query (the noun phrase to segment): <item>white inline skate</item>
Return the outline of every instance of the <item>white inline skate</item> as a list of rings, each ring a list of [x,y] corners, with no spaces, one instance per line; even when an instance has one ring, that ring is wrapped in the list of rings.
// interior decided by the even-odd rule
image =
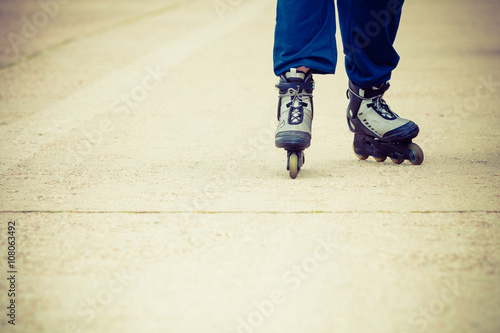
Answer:
[[[275,145],[279,148],[284,148],[287,152],[287,168],[292,179],[296,178],[301,168],[305,161],[304,150],[310,146],[311,138],[311,130],[313,115],[313,107],[312,94],[314,87],[314,83],[311,71],[304,73],[293,68],[288,72],[281,75],[278,84],[275,85],[279,89],[278,118],[279,123],[275,135]]]
[[[419,165],[424,161],[424,155],[422,149],[411,140],[419,134],[419,127],[412,121],[407,119],[401,118],[391,110],[383,98],[383,94],[388,90],[389,86],[388,82],[376,87],[361,89],[349,82],[349,88],[347,92],[349,103],[347,110],[347,120],[349,128],[355,134],[353,145],[354,153],[359,159],[363,160],[372,155],[377,162],[384,162],[386,157],[390,157],[394,163],[399,164],[408,159],[412,164]]]

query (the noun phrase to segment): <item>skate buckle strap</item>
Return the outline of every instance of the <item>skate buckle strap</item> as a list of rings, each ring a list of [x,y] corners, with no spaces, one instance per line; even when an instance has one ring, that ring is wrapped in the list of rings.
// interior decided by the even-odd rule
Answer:
[[[381,96],[388,90],[390,86],[388,82],[384,83],[380,88],[373,87],[371,88],[363,89],[356,87],[350,80],[349,82],[349,86],[348,91],[349,91],[358,98],[366,100],[367,99],[372,99]]]
[[[299,89],[289,88],[289,89],[282,93],[281,92],[277,95],[281,98],[286,97],[290,97],[290,103],[287,104],[287,107],[290,107],[293,103],[297,101],[301,103],[301,105],[307,106],[307,103],[303,102],[302,98],[306,96],[308,97],[312,97],[312,93]]]
[[[288,89],[301,90],[314,90],[314,81],[309,81],[311,82],[280,82],[275,85],[275,87],[281,90],[285,90],[288,91]]]

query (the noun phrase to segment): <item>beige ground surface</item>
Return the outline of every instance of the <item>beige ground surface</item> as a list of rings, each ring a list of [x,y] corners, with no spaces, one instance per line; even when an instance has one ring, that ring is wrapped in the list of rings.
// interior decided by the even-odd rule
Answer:
[[[1,227],[0,332],[183,332],[296,333],[309,332],[500,332],[500,96],[500,3],[496,1],[407,1],[396,46],[402,58],[386,97],[398,114],[415,120],[422,129],[417,141],[427,157],[421,166],[357,160],[351,150],[352,135],[347,129],[344,112],[346,77],[340,60],[336,76],[316,76],[314,135],[304,168],[296,180],[290,180],[285,170],[286,154],[273,146],[277,97],[271,68],[275,1],[69,1],[56,7],[52,1],[0,1],[0,211]],[[8,324],[7,222],[16,220],[16,326]],[[39,4],[52,3],[44,10]]]

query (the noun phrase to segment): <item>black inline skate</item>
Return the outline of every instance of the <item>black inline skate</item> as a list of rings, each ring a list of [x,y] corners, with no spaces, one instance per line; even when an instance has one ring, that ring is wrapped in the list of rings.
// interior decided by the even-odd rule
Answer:
[[[312,92],[314,88],[314,83],[311,71],[304,73],[293,68],[288,72],[281,75],[278,84],[275,85],[279,89],[278,118],[279,123],[275,135],[275,145],[279,148],[284,148],[287,152],[287,168],[292,179],[296,178],[301,168],[305,161],[304,150],[310,146],[313,109]]]
[[[390,157],[394,163],[399,164],[408,159],[412,164],[419,165],[424,161],[424,155],[422,149],[411,140],[419,134],[419,128],[413,121],[402,118],[392,111],[382,97],[389,87],[389,83],[387,82],[377,87],[373,87],[365,89],[360,89],[350,82],[347,92],[349,103],[347,110],[347,120],[349,128],[355,134],[354,137],[353,147],[355,155],[362,160],[367,159],[370,155],[378,162],[384,162],[386,157]]]

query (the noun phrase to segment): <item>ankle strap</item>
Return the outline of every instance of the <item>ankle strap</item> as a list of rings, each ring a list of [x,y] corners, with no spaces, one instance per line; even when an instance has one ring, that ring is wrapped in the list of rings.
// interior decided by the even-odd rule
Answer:
[[[388,82],[384,83],[379,87],[374,87],[363,89],[361,89],[357,87],[350,81],[349,82],[349,90],[353,94],[359,98],[364,99],[371,99],[375,97],[381,96],[388,90],[390,86]]]
[[[281,90],[295,89],[296,90],[314,90],[314,81],[310,81],[306,82],[280,82],[275,85],[275,87],[280,89]]]

